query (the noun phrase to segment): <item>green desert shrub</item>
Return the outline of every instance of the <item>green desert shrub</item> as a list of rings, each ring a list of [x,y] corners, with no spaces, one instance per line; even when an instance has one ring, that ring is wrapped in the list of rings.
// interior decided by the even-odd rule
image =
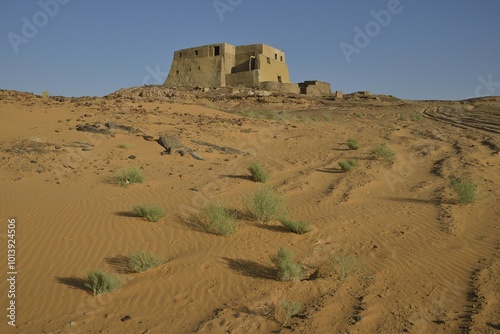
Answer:
[[[144,180],[144,176],[142,170],[138,168],[131,168],[127,169],[122,170],[113,178],[114,182],[122,186],[126,186],[130,184],[137,183],[142,183]]]
[[[450,184],[452,189],[458,197],[459,203],[463,204],[467,204],[475,202],[478,198],[477,193],[477,187],[475,183],[467,176],[456,177],[452,176],[450,179]]]
[[[357,256],[348,253],[344,251],[342,252],[338,252],[331,255],[329,260],[331,268],[333,269],[338,276],[338,278],[342,281],[346,280],[349,276],[360,276],[362,268],[359,263]]]
[[[43,98],[48,98],[50,95],[51,94],[47,91],[43,91],[41,95]]]
[[[294,254],[289,250],[281,246],[277,254],[271,256],[270,258],[274,265],[277,271],[277,280],[284,281],[297,280],[302,278],[304,271],[301,265],[294,261]]]
[[[251,174],[253,182],[257,182],[264,183],[268,180],[269,176],[268,172],[259,164],[257,163],[251,163],[248,169]]]
[[[359,149],[359,145],[356,139],[352,138],[350,138],[347,140],[347,144],[349,148],[355,150]]]
[[[203,212],[199,225],[201,225],[201,228],[210,233],[223,236],[230,235],[236,232],[239,227],[239,223],[236,219],[236,214],[230,211],[225,207],[223,203],[219,202],[214,202],[206,205]]]
[[[380,144],[373,147],[372,152],[376,158],[382,159],[388,161],[393,160],[395,153],[393,150],[384,143],[385,144]]]
[[[141,251],[133,251],[128,256],[128,261],[129,267],[137,273],[146,271],[155,268],[159,266],[165,262],[165,260],[161,258],[157,255],[153,253],[149,252]]]
[[[294,301],[289,301],[285,299],[281,301],[281,310],[283,321],[283,325],[289,324],[288,323],[294,315],[296,315],[301,308],[302,306],[300,302]]]
[[[254,195],[247,200],[247,205],[251,213],[255,218],[258,221],[263,224],[267,224],[268,222],[281,216],[285,216],[287,212],[284,197],[276,192],[272,189],[267,187],[263,187],[258,190]]]
[[[138,215],[152,222],[156,222],[158,221],[165,216],[165,213],[162,208],[156,205],[138,205],[133,207],[133,211]]]
[[[93,271],[88,272],[87,277],[88,275],[88,282],[84,285],[91,290],[93,295],[95,296],[112,291],[121,287],[122,283],[120,280],[112,275],[101,270]]]
[[[342,171],[347,172],[348,172],[357,167],[358,165],[357,161],[354,159],[350,159],[348,160],[343,160],[338,163],[342,170]]]
[[[286,217],[280,217],[279,220],[281,224],[289,230],[297,234],[304,234],[310,231],[311,231],[311,227],[309,223],[306,221],[297,221],[291,220]]]

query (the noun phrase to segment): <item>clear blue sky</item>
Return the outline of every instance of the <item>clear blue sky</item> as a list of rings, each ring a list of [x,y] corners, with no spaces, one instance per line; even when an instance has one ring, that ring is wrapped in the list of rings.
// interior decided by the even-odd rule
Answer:
[[[333,90],[348,92],[364,90],[411,99],[462,99],[478,95],[500,95],[500,0],[375,0],[371,1],[295,0],[180,0],[176,1],[152,0],[2,0],[0,6],[0,88],[40,93],[45,90],[53,95],[76,96],[101,96],[125,87],[161,83],[169,69],[174,50],[200,45],[222,42],[238,45],[264,43],[285,51],[292,81],[319,80],[330,82]],[[382,13],[391,15],[381,15],[378,22],[371,12]],[[219,14],[213,4],[220,5]]]

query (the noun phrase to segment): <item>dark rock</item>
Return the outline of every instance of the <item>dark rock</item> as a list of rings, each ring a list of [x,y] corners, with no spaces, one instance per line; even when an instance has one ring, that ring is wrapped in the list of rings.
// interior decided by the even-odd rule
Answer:
[[[107,129],[103,129],[93,125],[87,124],[85,125],[77,125],[76,129],[79,131],[92,133],[99,134],[111,134],[111,132]]]
[[[93,150],[89,147],[86,147],[82,148],[82,151],[91,151]]]
[[[182,156],[184,156],[184,155],[189,153],[193,150],[192,149],[187,147],[185,148],[184,148],[180,150],[176,151]]]
[[[143,138],[148,141],[154,141],[154,137],[153,136],[145,135],[144,134]]]
[[[127,158],[134,160],[132,159],[136,159],[136,156],[134,155],[131,155]]]
[[[128,315],[124,317],[120,320],[123,322],[131,320],[131,316]]]
[[[226,147],[220,146],[206,142],[203,141],[193,140],[193,143],[200,145],[207,146],[211,148],[219,151],[224,154],[241,154],[246,155],[249,153],[239,150],[230,147]]]
[[[90,114],[84,114],[84,117],[92,117],[92,115]]]
[[[193,151],[188,153],[194,158],[198,160],[206,160],[206,159],[202,157],[196,152]]]
[[[183,145],[176,137],[173,136],[163,135],[158,139],[158,142],[161,146],[165,148],[169,155],[171,153],[172,149],[181,148],[185,147],[184,143]]]
[[[132,126],[124,125],[117,124],[113,122],[108,122],[104,124],[108,129],[112,130],[116,129],[126,131],[130,133],[140,134],[144,134],[145,133],[141,130],[133,127]]]

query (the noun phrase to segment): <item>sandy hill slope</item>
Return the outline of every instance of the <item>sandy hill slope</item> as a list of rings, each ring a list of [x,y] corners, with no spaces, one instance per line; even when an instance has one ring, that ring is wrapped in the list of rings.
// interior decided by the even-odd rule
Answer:
[[[0,333],[493,333],[500,329],[500,186],[500,99],[495,97],[462,101],[407,101],[388,96],[347,95],[343,100],[230,89],[193,91],[156,87],[134,87],[99,98],[42,97],[14,91],[0,91],[0,191],[2,282],[7,278],[7,221],[16,219],[16,330],[7,324],[8,298],[0,298]],[[310,222],[313,230],[304,234],[291,233],[276,218],[265,224],[258,223],[248,212],[248,199],[262,187],[269,187],[284,197],[290,219]],[[230,236],[216,236],[193,223],[195,215],[217,200],[237,215],[239,229]],[[293,252],[304,271],[298,280],[279,281],[271,257],[282,246]],[[119,277],[124,284],[120,289],[94,297],[86,286],[88,271],[101,269]],[[138,274],[129,269],[127,255],[135,250],[151,251],[168,260],[164,265]],[[450,185],[450,177],[469,177],[477,187],[477,200],[470,204],[460,204]],[[134,214],[133,206],[156,203],[166,214],[159,222],[151,222]],[[125,168],[135,168],[144,174],[144,182],[122,187],[112,179]],[[271,175],[265,184],[253,182],[247,167],[254,161],[262,165]],[[158,141],[161,136],[179,141],[182,147],[172,147],[168,155]],[[372,148],[383,144],[394,153],[391,159],[376,157]],[[358,167],[343,173],[338,161],[356,159]],[[360,149],[349,149],[347,139],[356,138]],[[6,297],[8,287],[2,283],[0,293]]]

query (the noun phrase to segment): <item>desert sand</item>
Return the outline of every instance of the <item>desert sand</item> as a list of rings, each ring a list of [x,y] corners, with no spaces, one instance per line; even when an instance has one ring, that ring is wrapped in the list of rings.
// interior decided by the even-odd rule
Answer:
[[[0,91],[0,156],[1,264],[0,333],[497,333],[500,329],[500,97],[490,97],[458,101],[408,101],[389,96],[352,94],[340,99],[265,94],[227,89],[196,91],[165,89],[161,87],[135,87],[103,97],[44,97],[13,91]],[[313,230],[301,236],[285,230],[277,220],[263,226],[244,215],[237,233],[223,237],[197,229],[188,223],[189,217],[208,201],[221,200],[234,210],[246,213],[245,199],[264,185],[250,180],[247,166],[255,160],[272,175],[266,185],[283,194],[292,217],[310,222]],[[7,221],[16,219],[16,329],[7,324]],[[279,282],[270,258],[282,245],[291,250],[306,270],[303,280]],[[118,290],[95,297],[85,287],[87,272],[99,268],[119,276],[125,284]],[[130,273],[124,257],[134,250],[148,250],[170,260],[163,265],[142,273]],[[460,205],[449,185],[449,176],[469,175],[478,186],[479,199],[472,204]],[[143,139],[145,134],[157,140],[162,133],[174,136],[206,160],[176,154],[162,155],[164,149],[155,141]],[[356,256],[360,272],[341,280],[328,263],[330,256],[345,252]],[[141,167],[146,181],[121,188],[110,179],[124,167]],[[156,223],[130,214],[136,204],[158,204],[167,215]],[[104,130],[106,121],[140,130],[113,129],[103,135],[76,130],[87,123]],[[395,151],[394,161],[374,159],[371,148],[384,142]],[[282,300],[300,302],[301,308],[287,323],[283,318]],[[357,158],[360,167],[345,174],[339,169],[339,160]],[[361,148],[353,151],[346,146],[347,138],[357,138]],[[218,150],[200,142],[237,149],[242,152]]]

